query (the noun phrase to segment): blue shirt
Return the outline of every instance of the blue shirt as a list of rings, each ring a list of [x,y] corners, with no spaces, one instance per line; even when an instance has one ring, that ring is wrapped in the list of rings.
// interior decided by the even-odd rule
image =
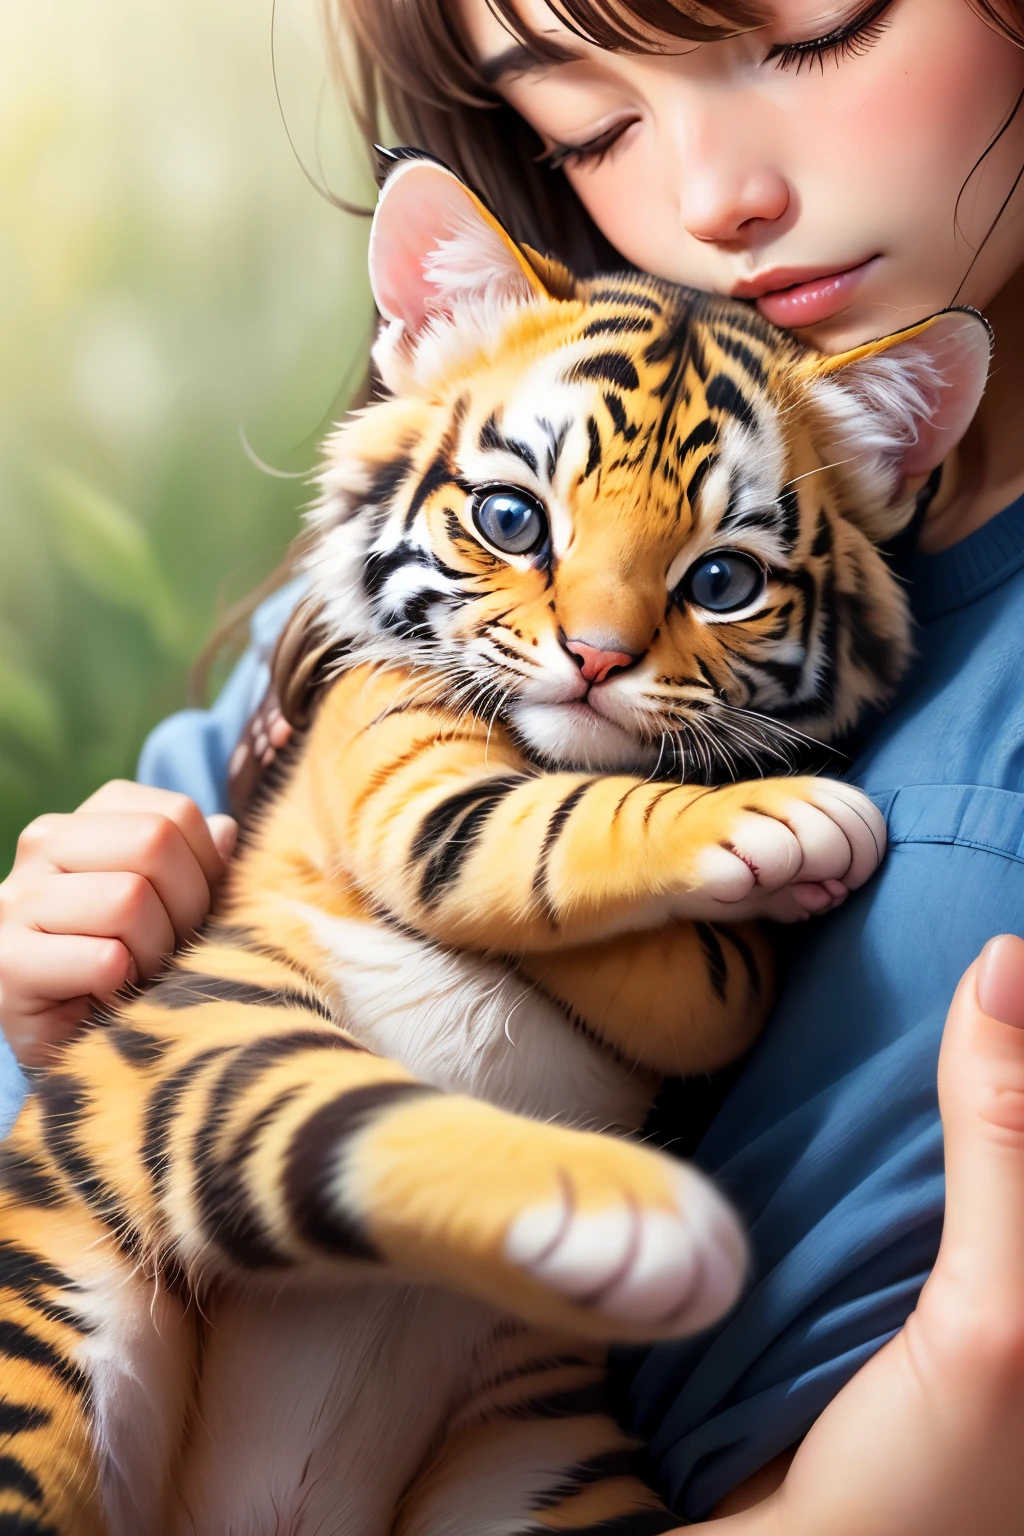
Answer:
[[[696,1341],[621,1354],[618,1370],[627,1417],[650,1444],[652,1477],[683,1517],[700,1519],[737,1483],[800,1438],[841,1386],[904,1323],[938,1250],[943,1204],[942,1147],[936,1095],[937,1056],[945,1014],[960,974],[993,934],[1024,928],[1024,497],[949,552],[909,559],[920,656],[894,710],[875,726],[849,777],[875,798],[889,821],[890,851],[880,874],[836,914],[794,932],[793,960],[773,1019],[697,1150],[698,1159],[732,1195],[752,1232],[754,1276],[749,1293],[725,1323]],[[228,758],[265,685],[268,648],[299,593],[293,586],[257,612],[253,645],[213,709],[177,715],[158,728],[142,753],[140,779],[191,793],[207,812],[223,807]],[[0,1072],[0,1094],[10,1114],[23,1089],[10,1059]]]
[[[674,1509],[689,1519],[703,1518],[732,1487],[801,1437],[850,1376],[905,1322],[938,1251],[944,1200],[942,1145],[936,1085],[938,1051],[947,1007],[960,976],[992,935],[1024,928],[1024,497],[958,545],[936,556],[912,556],[905,562],[918,626],[918,660],[896,706],[875,728],[848,776],[870,794],[886,815],[891,847],[880,874],[833,916],[801,929],[773,1018],[697,1151],[697,1159],[735,1199],[753,1236],[754,1278],[748,1294],[724,1325],[697,1340],[629,1354],[621,1368],[630,1422],[649,1441],[653,1479]]]

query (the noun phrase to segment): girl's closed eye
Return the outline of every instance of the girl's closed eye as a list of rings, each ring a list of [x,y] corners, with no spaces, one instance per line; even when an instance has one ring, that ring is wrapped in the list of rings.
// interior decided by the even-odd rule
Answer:
[[[822,69],[827,61],[834,61],[838,64],[851,57],[858,57],[869,50],[890,24],[894,0],[872,0],[870,4],[860,6],[854,16],[845,23],[816,38],[790,43],[777,43],[769,49],[765,62],[774,62],[779,70],[793,69],[797,73],[806,66],[811,67],[816,64]]]
[[[582,143],[574,144],[556,142],[538,159],[552,169],[575,169],[599,166],[620,143],[626,133],[641,120],[637,115],[631,115],[612,124]]]

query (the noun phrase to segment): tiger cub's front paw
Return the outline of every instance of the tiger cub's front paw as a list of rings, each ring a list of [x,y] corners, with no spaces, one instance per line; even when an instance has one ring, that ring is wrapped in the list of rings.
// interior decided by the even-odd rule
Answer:
[[[613,1137],[530,1121],[471,1100],[431,1093],[401,1106],[361,1136],[346,1181],[348,1198],[359,1208],[359,1223],[381,1255],[406,1274],[451,1285],[536,1324],[605,1341],[681,1337],[704,1328],[728,1311],[739,1295],[747,1269],[745,1238],[731,1210],[703,1175],[666,1155]]]
[[[855,787],[828,778],[805,778],[756,780],[716,790],[697,802],[680,822],[680,834],[696,839],[690,853],[692,886],[680,899],[677,916],[698,919],[715,919],[735,922],[762,918],[791,923],[832,909],[868,880],[878,867],[886,847],[886,821],[871,800]]]

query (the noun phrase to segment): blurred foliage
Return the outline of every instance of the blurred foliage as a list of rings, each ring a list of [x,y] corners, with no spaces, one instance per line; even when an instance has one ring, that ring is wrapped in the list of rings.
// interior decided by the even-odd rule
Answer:
[[[366,222],[340,212],[314,190],[302,168],[357,203],[373,195],[362,153],[328,83],[314,0],[278,0],[274,45],[282,111],[275,96],[269,0],[33,0],[4,8],[0,57],[0,876],[8,868],[17,831],[40,811],[71,808],[108,777],[131,774],[142,738],[157,719],[186,703],[189,666],[225,608],[274,568],[296,530],[307,487],[260,471],[247,451],[284,473],[311,469],[320,435],[360,373],[372,317],[364,273]]]

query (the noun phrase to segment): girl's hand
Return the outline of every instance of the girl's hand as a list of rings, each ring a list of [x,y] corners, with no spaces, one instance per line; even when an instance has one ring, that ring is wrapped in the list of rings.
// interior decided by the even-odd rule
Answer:
[[[991,942],[963,979],[951,1007],[941,1054],[939,1080],[947,1169],[947,1204],[941,1253],[906,1328],[862,1369],[816,1422],[776,1492],[751,1509],[714,1521],[719,1536],[1018,1536],[1024,1524],[1024,1034],[1024,940],[1007,936]]]
[[[53,1047],[68,1038],[96,999],[108,999],[123,985],[151,977],[205,917],[235,841],[237,824],[225,815],[205,819],[195,803],[183,796],[120,780],[104,786],[71,815],[43,815],[22,832],[12,872],[0,886],[0,1023],[19,1061],[25,1066],[45,1065]]]

